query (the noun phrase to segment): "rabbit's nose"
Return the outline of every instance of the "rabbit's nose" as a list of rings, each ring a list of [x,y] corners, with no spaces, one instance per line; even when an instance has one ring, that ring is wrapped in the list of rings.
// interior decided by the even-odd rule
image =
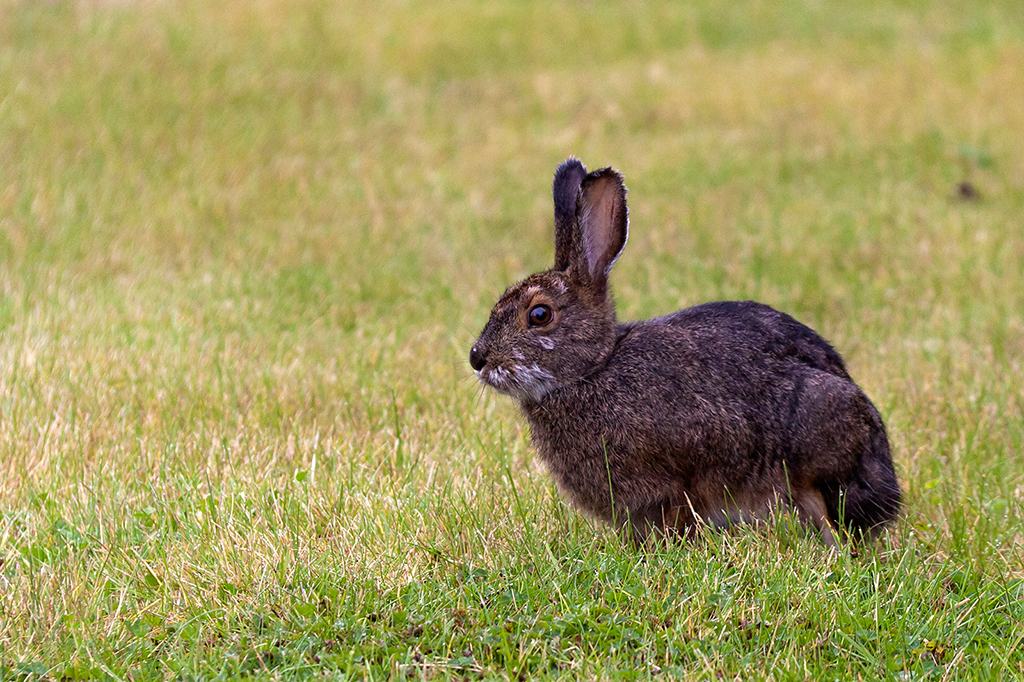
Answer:
[[[486,359],[483,353],[475,346],[470,351],[469,361],[472,368],[476,371],[480,371],[486,364]]]

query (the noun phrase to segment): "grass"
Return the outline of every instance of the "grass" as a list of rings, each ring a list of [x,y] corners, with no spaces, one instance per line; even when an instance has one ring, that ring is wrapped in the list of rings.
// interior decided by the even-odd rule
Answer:
[[[937,2],[520,2],[137,2],[0,0],[0,679],[207,679],[211,677],[698,679],[1013,679],[1024,675],[1024,180],[1024,10],[1017,0],[959,5]],[[784,518],[767,530],[740,529],[640,555],[566,506],[535,459],[514,404],[477,388],[467,364],[468,349],[503,286],[551,262],[550,176],[570,153],[623,170],[631,191],[632,236],[612,280],[623,319],[639,318],[719,298],[756,298],[803,319],[835,343],[887,420],[908,507],[890,535],[859,557],[831,554]],[[980,201],[957,200],[962,180],[979,189]]]

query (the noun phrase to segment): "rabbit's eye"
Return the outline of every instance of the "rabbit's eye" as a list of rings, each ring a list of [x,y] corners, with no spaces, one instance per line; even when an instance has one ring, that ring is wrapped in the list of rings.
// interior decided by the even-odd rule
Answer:
[[[546,305],[536,305],[531,308],[528,313],[528,319],[530,327],[539,327],[548,324],[552,319],[552,311],[550,307]]]

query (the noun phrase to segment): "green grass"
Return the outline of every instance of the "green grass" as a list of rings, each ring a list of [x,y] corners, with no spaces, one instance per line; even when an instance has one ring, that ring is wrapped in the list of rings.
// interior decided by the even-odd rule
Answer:
[[[1019,0],[966,4],[936,2],[469,2],[233,2],[0,0],[0,680],[193,679],[218,677],[696,679],[1016,679],[1024,674],[1024,8]],[[468,349],[502,288],[552,260],[550,174],[568,154],[624,171],[631,194],[632,236],[612,279],[622,318],[638,318],[717,298],[755,298],[794,314],[834,342],[887,421],[908,506],[889,536],[858,557],[831,554],[786,518],[766,530],[741,529],[639,554],[567,507],[534,457],[515,405],[478,387],[467,364]],[[980,202],[957,201],[954,185],[968,179],[982,192]]]

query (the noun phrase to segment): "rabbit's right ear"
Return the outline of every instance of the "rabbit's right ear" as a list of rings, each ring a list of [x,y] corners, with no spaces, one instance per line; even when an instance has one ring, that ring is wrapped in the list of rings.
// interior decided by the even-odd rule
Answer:
[[[626,201],[627,192],[621,175],[610,167],[593,172],[586,176],[581,184],[576,221],[579,229],[580,259],[573,266],[588,279],[590,287],[598,293],[604,292],[610,270],[623,250],[628,237],[628,211]]]
[[[555,259],[554,270],[565,271],[571,264],[579,259],[581,247],[581,237],[576,218],[581,185],[587,174],[586,168],[576,157],[570,157],[556,169],[553,184],[555,239]]]

